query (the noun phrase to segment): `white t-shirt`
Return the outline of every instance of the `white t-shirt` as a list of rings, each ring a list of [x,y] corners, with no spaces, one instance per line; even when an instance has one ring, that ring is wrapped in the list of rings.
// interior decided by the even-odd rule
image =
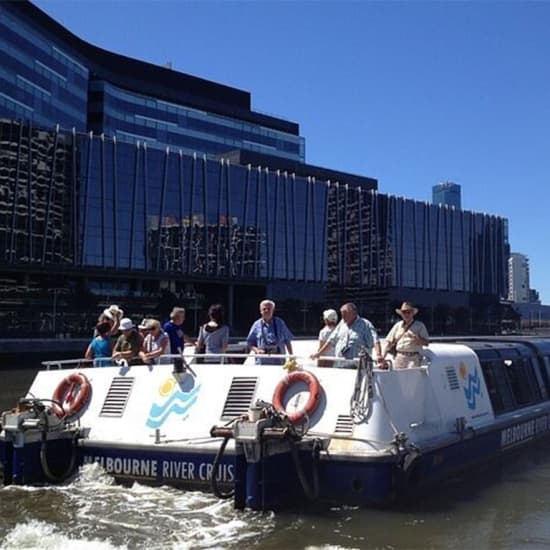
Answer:
[[[335,327],[331,327],[327,325],[324,326],[319,333],[319,344],[322,345],[327,341],[335,329]],[[336,343],[334,342],[328,346],[320,355],[321,356],[335,357],[335,351]]]

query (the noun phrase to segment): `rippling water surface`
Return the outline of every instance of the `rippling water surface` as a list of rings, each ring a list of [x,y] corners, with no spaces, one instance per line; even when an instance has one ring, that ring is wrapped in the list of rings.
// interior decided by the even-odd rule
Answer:
[[[165,487],[154,488],[138,484],[128,487],[115,484],[96,464],[83,467],[71,482],[63,485],[39,487],[0,487],[0,549],[42,548],[47,549],[193,549],[197,548],[282,549],[464,549],[541,549],[550,547],[550,447],[533,448],[519,456],[477,474],[454,480],[430,495],[390,510],[371,510],[337,507],[305,512],[265,513],[234,511],[231,503],[207,494],[180,491]],[[34,370],[1,371],[0,410],[11,407],[25,391],[34,375]]]

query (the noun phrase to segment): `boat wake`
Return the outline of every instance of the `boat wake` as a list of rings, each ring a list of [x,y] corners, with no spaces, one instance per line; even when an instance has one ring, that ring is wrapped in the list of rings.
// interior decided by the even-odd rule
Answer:
[[[123,549],[130,548],[167,549],[223,548],[255,546],[254,542],[269,535],[274,529],[274,515],[235,511],[231,502],[219,500],[212,495],[195,492],[185,492],[166,487],[149,487],[134,483],[130,488],[117,484],[96,463],[81,467],[77,478],[65,485],[39,487],[10,486],[0,489],[0,498],[13,502],[14,516],[5,515],[0,521],[1,549],[35,548],[54,549]],[[24,524],[20,522],[21,517],[29,518]]]

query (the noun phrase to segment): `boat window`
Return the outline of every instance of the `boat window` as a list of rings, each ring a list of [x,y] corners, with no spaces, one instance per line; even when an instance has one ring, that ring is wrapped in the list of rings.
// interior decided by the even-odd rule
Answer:
[[[481,365],[492,406],[495,414],[498,414],[515,408],[515,402],[511,387],[505,374],[503,368],[503,362],[499,360],[493,360],[491,361],[482,361]]]
[[[540,390],[533,371],[533,366],[528,358],[517,358],[515,359],[505,359],[504,362],[506,375],[508,379],[517,405],[523,406],[540,401],[541,397]]]
[[[545,358],[535,356],[528,359],[528,360],[532,368],[532,371],[536,379],[537,386],[540,390],[541,400],[547,400],[549,395],[549,388],[550,390],[548,375],[547,371],[547,367],[544,361]]]
[[[550,360],[549,356],[545,355],[543,358],[544,369],[541,369],[541,373],[547,389],[547,392],[550,393]]]

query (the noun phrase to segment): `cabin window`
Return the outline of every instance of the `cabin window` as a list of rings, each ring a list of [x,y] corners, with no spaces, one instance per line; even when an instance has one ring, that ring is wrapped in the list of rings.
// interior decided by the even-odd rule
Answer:
[[[536,380],[536,384],[540,391],[540,397],[542,401],[548,399],[549,393],[549,381],[547,371],[548,367],[546,358],[540,361],[538,357],[531,357],[528,361]]]
[[[495,414],[498,414],[515,408],[515,402],[511,387],[504,373],[502,361],[487,361],[481,362],[481,365],[492,406]]]
[[[548,356],[544,356],[543,358],[544,368],[540,370],[547,389],[547,392],[550,393],[550,360]]]
[[[534,374],[532,365],[528,358],[518,358],[514,359],[504,359],[506,375],[508,379],[517,405],[524,406],[541,400],[541,396],[540,391]]]

